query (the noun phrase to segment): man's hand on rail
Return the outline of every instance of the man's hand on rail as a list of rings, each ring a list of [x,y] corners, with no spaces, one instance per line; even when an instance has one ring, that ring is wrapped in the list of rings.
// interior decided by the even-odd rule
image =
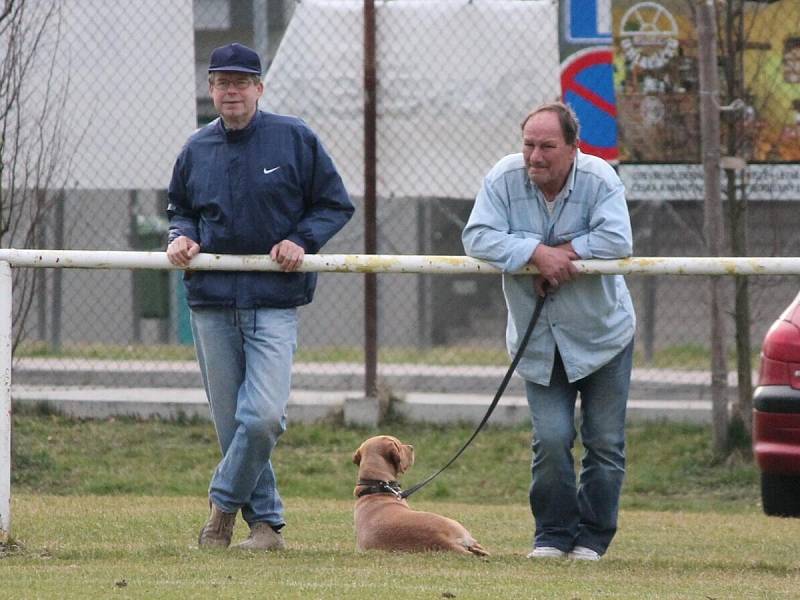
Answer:
[[[286,239],[273,246],[270,253],[271,258],[279,264],[283,272],[288,272],[297,270],[302,264],[304,259],[305,251],[303,247],[287,239]]]
[[[572,261],[580,258],[569,243],[563,244],[555,247],[551,247],[540,243],[530,258],[528,262],[536,267],[544,280],[548,282],[552,288],[556,288],[562,283],[575,279],[579,273]],[[537,294],[542,295],[543,290],[540,285],[536,287]]]
[[[183,267],[188,266],[192,258],[200,252],[200,248],[199,244],[190,238],[185,236],[179,236],[170,243],[166,251],[168,259],[172,264]]]

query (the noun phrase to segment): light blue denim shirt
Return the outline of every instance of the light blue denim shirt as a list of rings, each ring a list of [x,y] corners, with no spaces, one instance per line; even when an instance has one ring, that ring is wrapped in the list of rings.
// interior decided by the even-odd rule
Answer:
[[[578,151],[565,187],[557,197],[552,216],[545,205],[544,196],[528,176],[521,153],[507,156],[499,161],[485,177],[462,236],[466,255],[487,261],[503,271],[503,289],[509,313],[506,334],[508,352],[514,354],[531,318],[536,302],[532,276],[512,274],[526,265],[539,243],[555,246],[569,241],[581,259],[611,259],[629,257],[632,253],[632,232],[622,183],[613,168],[602,159]],[[542,385],[549,385],[556,346],[561,356],[570,382],[586,377],[607,363],[632,341],[635,328],[635,314],[629,292],[622,275],[580,275],[577,279],[563,284],[549,294],[537,325],[517,369],[523,378]]]

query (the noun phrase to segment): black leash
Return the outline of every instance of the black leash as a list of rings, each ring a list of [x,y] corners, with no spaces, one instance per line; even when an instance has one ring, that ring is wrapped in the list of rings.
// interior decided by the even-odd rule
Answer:
[[[531,319],[516,353],[484,417],[471,436],[452,458],[440,469],[424,480],[418,483],[406,490],[399,493],[398,497],[402,499],[408,497],[426,485],[451,465],[459,457],[475,438],[487,422],[500,400],[518,364],[527,345],[536,323],[543,307],[546,296],[539,296]]]

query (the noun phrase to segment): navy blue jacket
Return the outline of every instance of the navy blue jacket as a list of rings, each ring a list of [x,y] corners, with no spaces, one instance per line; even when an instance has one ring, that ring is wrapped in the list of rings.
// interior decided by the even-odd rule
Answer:
[[[169,242],[182,235],[196,241],[204,253],[227,254],[268,254],[276,243],[288,239],[303,247],[308,254],[316,253],[352,216],[354,208],[330,157],[313,131],[299,118],[258,111],[243,130],[226,130],[218,118],[191,136],[177,158],[169,189]],[[267,307],[284,308],[311,303],[316,283],[316,273],[194,271],[184,276],[189,305],[193,307],[205,306],[247,308]]]

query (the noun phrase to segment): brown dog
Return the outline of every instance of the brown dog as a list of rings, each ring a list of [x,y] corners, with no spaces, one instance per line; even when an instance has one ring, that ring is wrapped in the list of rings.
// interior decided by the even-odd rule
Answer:
[[[359,466],[357,484],[353,493],[357,498],[354,512],[357,546],[359,550],[379,549],[383,550],[410,551],[450,550],[465,554],[484,556],[490,555],[471,535],[466,528],[456,521],[433,513],[416,511],[409,508],[407,501],[399,496],[400,490],[397,478],[414,464],[414,447],[402,443],[395,437],[382,435],[367,439],[354,453],[353,462]]]

